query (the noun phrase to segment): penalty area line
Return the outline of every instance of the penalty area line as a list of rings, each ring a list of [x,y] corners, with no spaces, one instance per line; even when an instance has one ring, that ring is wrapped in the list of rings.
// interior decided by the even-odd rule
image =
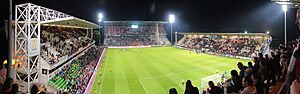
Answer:
[[[139,81],[143,88],[146,93],[147,94],[149,94],[143,84],[139,78]]]

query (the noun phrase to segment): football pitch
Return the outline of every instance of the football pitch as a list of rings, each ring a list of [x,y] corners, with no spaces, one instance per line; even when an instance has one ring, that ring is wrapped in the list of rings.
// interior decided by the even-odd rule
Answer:
[[[172,47],[154,47],[152,48],[132,48],[124,50],[125,49],[107,49],[104,55],[102,63],[99,70],[98,70],[96,79],[95,79],[93,87],[90,93],[92,94],[96,93],[97,94],[168,94],[168,90],[171,88],[176,88],[179,94],[183,94],[185,86],[181,81],[191,80],[194,86],[198,87],[201,93],[201,78],[216,74],[216,72],[223,73],[225,70],[229,76],[231,69],[237,69],[236,65],[238,62],[242,62],[245,64],[250,60],[244,60],[212,55],[204,54],[197,54],[193,52],[186,50],[176,48]]]

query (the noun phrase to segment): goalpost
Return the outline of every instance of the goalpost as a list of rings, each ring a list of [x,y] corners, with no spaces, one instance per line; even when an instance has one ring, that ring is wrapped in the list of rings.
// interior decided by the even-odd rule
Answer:
[[[215,85],[220,82],[221,82],[223,77],[222,78],[222,74],[215,74],[208,76],[201,79],[201,88],[208,88],[209,87],[208,84],[209,81],[213,81],[215,84]]]

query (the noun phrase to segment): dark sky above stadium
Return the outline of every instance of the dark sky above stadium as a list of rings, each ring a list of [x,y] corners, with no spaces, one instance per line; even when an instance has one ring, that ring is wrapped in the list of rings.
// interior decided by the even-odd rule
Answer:
[[[252,32],[265,32],[269,30],[274,39],[282,40],[283,34],[284,13],[282,11],[280,6],[274,3],[269,0],[12,0],[15,2],[12,4],[18,4],[27,2],[31,2],[35,4],[43,6],[63,12],[86,20],[97,23],[97,15],[99,12],[103,12],[106,20],[162,20],[167,21],[168,14],[171,13],[175,14],[176,18],[174,25],[174,29],[181,32],[244,32],[246,29],[249,33]],[[290,8],[287,14],[288,32],[289,39],[294,39],[299,32],[294,24],[295,18],[295,13],[296,9]],[[3,25],[3,20],[8,18],[8,0],[1,0],[0,6],[1,12],[1,28]]]

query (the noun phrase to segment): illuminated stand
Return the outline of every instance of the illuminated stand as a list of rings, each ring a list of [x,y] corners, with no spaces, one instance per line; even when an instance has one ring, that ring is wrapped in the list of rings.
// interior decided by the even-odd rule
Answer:
[[[29,3],[17,5],[15,7],[15,18],[14,29],[15,34],[14,38],[15,56],[15,75],[12,76],[20,86],[20,91],[29,93],[32,84],[40,82],[41,83],[48,83],[40,80],[44,78],[41,77],[41,70],[44,65],[41,65],[42,58],[40,58],[40,41],[41,29],[41,25],[54,25],[52,24],[63,26],[67,26],[71,28],[78,28],[78,27],[86,29],[87,37],[93,38],[93,33],[92,33],[94,28],[98,28],[98,25],[84,20],[79,19],[63,13],[50,9],[40,6]],[[49,79],[51,77],[47,75]]]
[[[104,35],[105,37],[104,42],[104,46],[115,48],[115,47],[120,48],[116,46],[112,46],[108,45],[108,38],[111,37],[121,37],[121,35],[125,35],[129,35],[127,34],[122,34],[120,35],[112,33],[118,29],[115,29],[119,26],[126,26],[130,27],[130,29],[134,30],[138,30],[145,26],[152,26],[150,27],[154,30],[150,32],[152,32],[155,34],[147,35],[142,35],[145,36],[152,37],[150,38],[157,42],[157,45],[150,45],[152,46],[156,46],[171,45],[170,41],[168,40],[166,36],[167,34],[165,30],[163,29],[163,25],[167,23],[168,22],[160,21],[104,21]],[[147,47],[150,46],[149,44]]]

